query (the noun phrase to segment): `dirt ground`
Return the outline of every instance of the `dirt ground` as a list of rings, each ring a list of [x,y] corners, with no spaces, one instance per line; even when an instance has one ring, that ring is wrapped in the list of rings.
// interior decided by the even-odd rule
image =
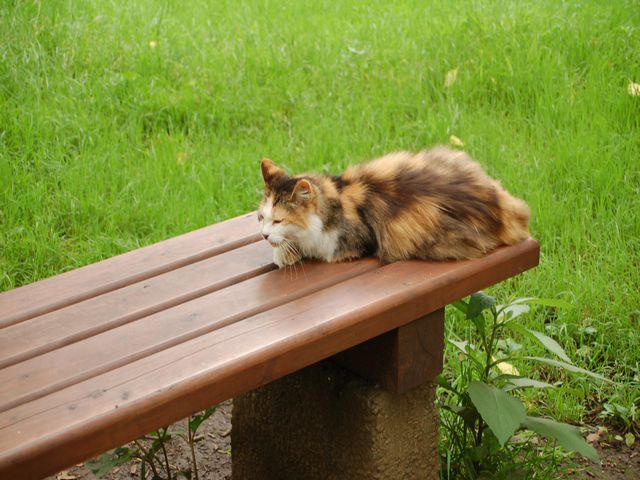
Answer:
[[[601,465],[595,465],[587,460],[575,458],[578,465],[572,478],[580,479],[617,480],[636,480],[640,479],[640,446],[636,444],[631,448],[627,447],[623,442],[616,441],[611,443],[593,443],[600,456],[601,460]]]
[[[231,456],[230,439],[232,401],[227,401],[220,405],[214,415],[202,424],[198,430],[197,455],[200,480],[229,480],[231,476]],[[631,449],[622,442],[615,442],[610,443],[602,441],[593,443],[602,458],[602,464],[598,466],[575,457],[576,467],[569,472],[572,478],[580,480],[640,480],[640,445],[636,444]],[[185,441],[175,435],[169,442],[168,453],[170,463],[184,469],[189,466],[190,453]],[[140,471],[139,462],[130,462],[119,467],[102,478],[110,480],[138,480]],[[94,480],[98,478],[81,464],[49,478],[45,480]],[[186,431],[186,421],[172,425],[170,431]]]
[[[227,480],[231,478],[231,448],[230,444],[231,414],[232,404],[230,400],[219,405],[217,411],[199,427],[197,432],[196,455],[200,480]],[[175,433],[169,442],[167,450],[170,464],[182,469],[189,467],[191,455],[187,443]],[[97,478],[83,463],[74,467],[47,478],[46,480],[96,480]],[[121,465],[101,479],[120,480],[139,479],[140,463],[136,461]],[[171,426],[169,430],[174,433],[187,431],[186,419]]]

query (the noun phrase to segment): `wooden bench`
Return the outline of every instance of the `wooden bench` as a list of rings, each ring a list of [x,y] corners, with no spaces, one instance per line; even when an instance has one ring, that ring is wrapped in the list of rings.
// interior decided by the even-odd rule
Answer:
[[[426,316],[456,300],[537,265],[540,247],[531,239],[472,261],[441,263],[411,261],[382,265],[370,258],[343,264],[306,263],[293,269],[279,270],[272,264],[272,248],[258,236],[255,214],[249,214],[0,294],[0,479],[40,478],[135,439],[148,432],[342,352],[341,363],[395,391],[404,391],[436,375],[441,361],[442,329],[441,316]]]

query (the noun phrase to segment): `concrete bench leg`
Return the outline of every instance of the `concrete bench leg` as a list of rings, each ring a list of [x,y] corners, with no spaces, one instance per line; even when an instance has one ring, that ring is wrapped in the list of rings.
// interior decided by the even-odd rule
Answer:
[[[232,459],[234,480],[275,479],[289,480],[366,479],[438,479],[437,439],[438,435],[438,415],[434,404],[436,388],[431,381],[403,393],[390,393],[329,362],[323,362],[307,368],[234,399],[232,423]]]

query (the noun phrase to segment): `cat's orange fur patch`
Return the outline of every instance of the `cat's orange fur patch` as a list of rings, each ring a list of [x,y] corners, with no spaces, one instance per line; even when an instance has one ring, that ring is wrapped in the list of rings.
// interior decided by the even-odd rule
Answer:
[[[514,244],[528,237],[529,208],[524,202],[510,195],[499,183],[486,175],[479,164],[464,153],[442,146],[418,153],[394,152],[371,162],[349,167],[340,177],[315,174],[289,176],[269,160],[262,160],[261,165],[265,186],[265,197],[273,198],[274,211],[285,216],[285,221],[299,227],[300,231],[293,231],[289,240],[294,245],[304,239],[306,256],[314,256],[313,239],[309,240],[309,229],[315,229],[323,254],[318,257],[325,258],[328,240],[336,244],[327,260],[336,261],[374,254],[386,262],[410,258],[436,259],[460,259],[480,256],[503,244]]]

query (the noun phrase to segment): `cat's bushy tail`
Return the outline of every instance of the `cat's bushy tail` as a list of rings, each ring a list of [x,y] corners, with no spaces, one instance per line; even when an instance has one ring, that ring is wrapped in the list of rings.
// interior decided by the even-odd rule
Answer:
[[[503,227],[499,235],[501,241],[508,245],[512,245],[524,240],[530,236],[529,227],[530,210],[525,202],[512,196],[498,184],[498,200],[501,207],[502,215],[502,223]]]

